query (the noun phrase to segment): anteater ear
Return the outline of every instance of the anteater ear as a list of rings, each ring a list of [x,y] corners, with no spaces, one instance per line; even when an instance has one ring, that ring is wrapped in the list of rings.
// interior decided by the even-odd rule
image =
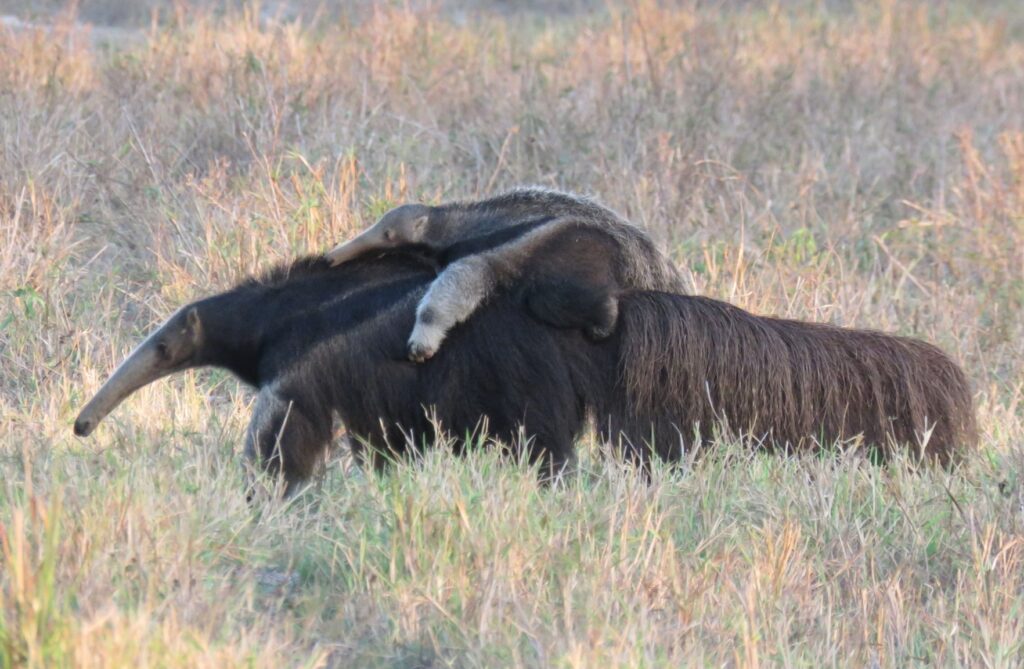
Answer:
[[[186,328],[190,339],[194,342],[198,342],[201,336],[202,328],[200,316],[197,307],[191,307],[186,314]]]
[[[413,221],[412,228],[417,239],[421,238],[421,236],[425,231],[429,216],[425,214]]]

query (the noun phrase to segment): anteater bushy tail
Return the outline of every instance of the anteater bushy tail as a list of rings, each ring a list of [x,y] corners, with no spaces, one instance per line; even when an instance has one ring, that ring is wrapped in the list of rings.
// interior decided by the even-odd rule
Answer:
[[[711,437],[713,427],[722,423],[752,442],[794,450],[809,449],[860,436],[883,455],[905,445],[945,465],[955,463],[963,449],[976,445],[974,410],[969,384],[962,370],[941,350],[921,341],[874,332],[753,315],[741,309],[713,299],[639,290],[625,296],[621,303],[619,377],[634,415],[623,422],[635,430],[655,430],[655,437],[676,442],[699,426],[702,438]],[[671,423],[673,434],[662,434]]]

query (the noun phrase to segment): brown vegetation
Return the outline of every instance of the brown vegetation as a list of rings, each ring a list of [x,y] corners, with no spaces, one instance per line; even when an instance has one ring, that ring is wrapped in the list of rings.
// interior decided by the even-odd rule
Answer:
[[[279,666],[283,664],[652,666],[657,665],[1014,666],[1024,637],[1024,226],[1024,21],[1017,2],[657,3],[637,0],[589,14],[532,14],[412,10],[382,4],[359,16],[298,23],[261,18],[258,11],[216,13],[181,3],[139,41],[108,47],[59,20],[54,30],[0,30],[0,654],[34,666]],[[650,231],[686,272],[695,290],[757,313],[893,332],[932,341],[963,366],[975,391],[980,447],[956,473],[861,466],[854,460],[753,457],[726,438],[682,477],[656,470],[650,486],[603,464],[584,443],[581,485],[538,495],[532,473],[497,465],[485,454],[459,461],[441,453],[380,482],[334,466],[315,497],[255,519],[238,493],[237,450],[252,397],[220,373],[191,374],[141,390],[90,444],[69,434],[74,412],[143,333],[178,306],[301,253],[329,248],[401,202],[471,199],[526,181],[592,194]]]

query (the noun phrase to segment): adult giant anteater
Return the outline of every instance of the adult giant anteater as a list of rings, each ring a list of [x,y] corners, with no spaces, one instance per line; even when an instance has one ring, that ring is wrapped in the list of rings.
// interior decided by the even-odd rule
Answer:
[[[604,436],[643,462],[652,450],[669,459],[677,458],[695,433],[704,438],[722,421],[748,441],[773,447],[813,449],[859,435],[888,454],[894,446],[923,446],[923,454],[946,464],[975,440],[971,395],[962,371],[938,349],[915,340],[818,324],[759,317],[715,300],[653,291],[625,291],[618,296],[623,310],[614,334],[600,342],[582,335],[606,298],[607,283],[582,281],[576,265],[569,277],[560,279],[558,258],[599,256],[607,241],[597,230],[577,229],[555,235],[549,252],[534,255],[546,263],[510,290],[500,292],[473,317],[452,331],[450,343],[425,365],[407,363],[403,335],[414,321],[416,305],[435,276],[432,266],[412,256],[384,256],[331,267],[325,259],[307,259],[181,309],[137,348],[83,410],[75,424],[76,434],[88,435],[101,419],[137,388],[172,372],[210,364],[226,368],[260,390],[247,438],[247,454],[274,471],[282,471],[290,489],[309,476],[331,438],[335,415],[358,437],[378,449],[400,453],[434,436],[425,408],[432,408],[440,425],[457,436],[474,431],[486,416],[491,434],[514,444],[523,433],[532,460],[543,458],[542,471],[556,471],[572,457],[573,443],[591,413]],[[624,364],[638,366],[627,375]]]
[[[533,460],[544,458],[543,472],[556,472],[572,457],[574,440],[584,425],[589,385],[611,386],[607,373],[615,367],[607,352],[587,346],[576,330],[551,328],[530,317],[521,305],[522,294],[500,296],[481,316],[459,329],[441,355],[424,366],[410,363],[405,356],[405,337],[415,317],[416,302],[436,275],[433,266],[411,256],[390,256],[333,267],[323,258],[305,259],[178,310],[128,357],[81,412],[74,426],[75,433],[85,437],[124,399],[141,387],[168,374],[205,365],[225,368],[259,391],[246,439],[246,456],[285,476],[288,491],[309,476],[331,439],[336,415],[357,439],[374,447],[369,451],[354,443],[360,455],[397,454],[434,438],[435,423],[457,436],[478,432],[484,418],[490,435],[511,444],[526,444]]]

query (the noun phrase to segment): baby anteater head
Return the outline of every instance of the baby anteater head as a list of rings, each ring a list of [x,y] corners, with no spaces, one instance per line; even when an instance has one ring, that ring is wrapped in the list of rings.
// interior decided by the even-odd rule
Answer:
[[[431,208],[421,204],[405,204],[389,211],[375,224],[354,238],[337,246],[327,253],[326,257],[333,265],[337,265],[369,252],[380,251],[411,244],[429,244],[428,225]]]

